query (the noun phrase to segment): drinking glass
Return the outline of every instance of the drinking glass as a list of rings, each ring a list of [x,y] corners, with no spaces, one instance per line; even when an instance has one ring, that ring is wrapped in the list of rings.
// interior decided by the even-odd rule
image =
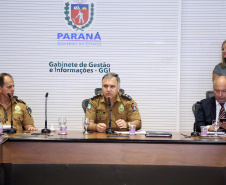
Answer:
[[[85,132],[83,133],[86,135],[91,133],[87,132],[87,129],[90,123],[90,122],[89,118],[85,118],[85,116],[82,120],[83,124],[85,128]]]
[[[216,137],[217,135],[217,131],[220,126],[220,123],[215,120],[212,120],[212,126],[214,127],[215,135]]]
[[[59,119],[58,117],[58,122],[60,126],[60,134],[67,134],[67,124],[66,126],[67,121],[65,117],[60,117]]]
[[[136,127],[136,125],[130,125],[129,128],[129,134],[131,135],[135,135]]]

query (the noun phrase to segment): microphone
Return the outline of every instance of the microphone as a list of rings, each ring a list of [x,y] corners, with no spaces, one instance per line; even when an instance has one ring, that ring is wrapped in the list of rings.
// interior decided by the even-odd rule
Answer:
[[[107,130],[106,131],[107,134],[114,134],[114,132],[111,128],[111,110],[112,112],[111,108],[111,104],[110,97],[108,97],[108,102],[110,109],[110,116],[109,125],[109,129]]]
[[[111,106],[111,104],[110,97],[108,97],[108,101],[110,108]]]
[[[17,131],[17,130],[13,128],[13,117],[12,104],[12,99],[10,94],[8,92],[7,94],[11,101],[11,128],[7,130],[7,133],[16,133]]]
[[[50,129],[47,129],[47,105],[48,91],[45,96],[46,97],[45,100],[45,128],[41,130],[41,133],[50,133]]]

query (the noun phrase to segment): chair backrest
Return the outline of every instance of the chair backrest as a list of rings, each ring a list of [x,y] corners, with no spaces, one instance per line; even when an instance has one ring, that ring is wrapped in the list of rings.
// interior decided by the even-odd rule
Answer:
[[[198,110],[200,106],[201,101],[200,103],[199,101],[197,102],[194,104],[193,103],[192,110],[195,117],[196,117]],[[211,89],[210,91],[207,91],[206,94],[206,98],[209,98],[214,97],[214,93]]]
[[[207,91],[206,94],[206,98],[209,98],[214,97],[214,93],[211,89],[211,91]]]
[[[197,102],[194,104],[193,103],[192,110],[195,117],[196,117],[198,110],[200,106],[201,101],[200,103],[199,101]]]
[[[90,100],[91,99],[86,99],[82,101],[82,107],[84,111],[84,113],[86,113],[86,109]]]
[[[95,91],[95,95],[103,93],[102,92],[102,88],[96,88]],[[119,89],[119,92],[124,94],[125,90],[124,92],[124,89]]]

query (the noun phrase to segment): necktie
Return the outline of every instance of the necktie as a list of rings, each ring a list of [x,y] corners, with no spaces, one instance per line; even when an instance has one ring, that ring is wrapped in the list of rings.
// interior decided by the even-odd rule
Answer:
[[[221,102],[220,106],[221,104],[221,108],[219,114],[219,121],[221,118],[225,118],[225,114],[224,103],[222,104]]]

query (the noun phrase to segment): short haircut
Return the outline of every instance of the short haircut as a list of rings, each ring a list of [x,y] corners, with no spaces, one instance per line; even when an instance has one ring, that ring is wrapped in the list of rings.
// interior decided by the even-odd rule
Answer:
[[[3,87],[4,85],[4,77],[7,76],[11,77],[13,80],[13,78],[10,74],[6,73],[1,73],[0,76],[0,87]]]
[[[108,72],[110,73],[105,74],[102,79],[102,84],[103,82],[103,81],[105,78],[110,79],[114,77],[115,77],[117,81],[117,85],[120,86],[120,79],[118,75],[119,74]]]

